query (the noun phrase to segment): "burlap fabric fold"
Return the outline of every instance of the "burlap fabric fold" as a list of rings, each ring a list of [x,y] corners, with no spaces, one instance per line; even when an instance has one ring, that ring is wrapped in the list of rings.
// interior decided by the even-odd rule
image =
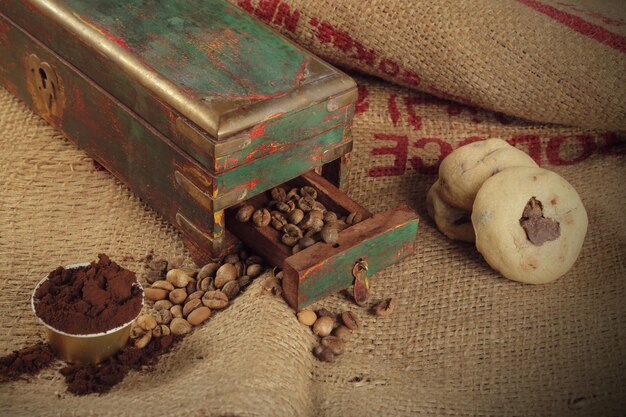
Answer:
[[[373,277],[372,299],[397,296],[398,308],[389,318],[377,318],[358,308],[364,327],[354,334],[346,353],[334,364],[319,363],[310,352],[316,340],[281,299],[263,293],[257,280],[233,305],[190,335],[149,373],[132,373],[107,395],[78,397],[68,394],[56,366],[31,379],[0,385],[0,415],[258,416],[471,415],[586,416],[596,415],[617,416],[626,409],[626,302],[625,264],[626,242],[625,142],[623,133],[535,124],[460,105],[368,79],[358,78],[360,94],[354,126],[355,145],[348,193],[375,213],[404,202],[423,215],[415,255]],[[58,265],[94,259],[101,251],[128,267],[141,273],[141,258],[153,249],[156,256],[188,255],[177,232],[109,174],[96,168],[91,159],[4,90],[0,89],[0,306],[0,355],[42,339],[43,331],[30,311],[29,296],[36,282]],[[449,241],[435,229],[425,210],[425,195],[441,158],[462,143],[488,137],[503,137],[531,154],[541,165],[557,171],[577,188],[588,211],[590,225],[583,251],[573,270],[551,285],[533,286],[507,281],[491,270],[471,245]],[[356,307],[337,294],[316,305],[337,312]]]
[[[229,0],[331,62],[384,78],[393,82],[442,97],[535,121],[593,128],[626,130],[626,3],[622,0],[483,0],[479,1],[457,0],[422,1],[388,0]]]

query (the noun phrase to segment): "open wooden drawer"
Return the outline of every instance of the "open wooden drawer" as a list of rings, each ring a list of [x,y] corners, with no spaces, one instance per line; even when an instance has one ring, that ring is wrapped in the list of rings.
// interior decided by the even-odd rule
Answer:
[[[371,276],[386,267],[400,260],[413,252],[419,220],[417,214],[407,206],[402,205],[380,214],[373,214],[348,197],[326,179],[311,171],[285,184],[288,188],[308,185],[317,189],[318,193],[317,199],[328,209],[336,212],[338,216],[344,216],[352,212],[360,212],[363,220],[357,224],[349,226],[343,221],[338,222],[339,236],[338,242],[334,244],[319,242],[293,255],[291,249],[281,242],[282,233],[269,226],[257,227],[251,222],[242,223],[236,220],[235,215],[240,206],[236,206],[226,211],[228,230],[254,251],[271,263],[284,271],[283,286],[284,297],[291,307],[297,310],[329,294],[348,287],[354,283],[353,269],[360,260],[368,265],[367,276]],[[257,208],[264,206],[270,199],[266,192],[245,202]]]

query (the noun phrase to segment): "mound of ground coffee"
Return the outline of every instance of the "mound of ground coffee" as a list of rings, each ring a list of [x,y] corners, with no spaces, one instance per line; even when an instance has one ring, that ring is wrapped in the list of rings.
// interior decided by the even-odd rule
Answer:
[[[168,335],[158,338],[154,338],[145,348],[141,349],[129,346],[97,365],[69,365],[59,370],[65,377],[69,392],[79,395],[84,395],[92,393],[106,393],[114,386],[121,382],[130,370],[136,370],[156,363],[160,355],[169,351],[179,339],[172,335]]]
[[[0,358],[0,382],[5,382],[16,379],[24,374],[33,375],[45,368],[56,358],[50,346],[46,343],[41,342],[34,345],[15,351],[8,355]]]
[[[54,328],[70,334],[89,334],[103,332],[120,326],[134,319],[142,308],[142,290],[136,283],[135,274],[112,261],[105,254],[100,254],[98,263],[92,262],[89,266],[71,269],[60,267],[53,271],[48,278],[37,290],[35,296],[35,308],[37,316]]]

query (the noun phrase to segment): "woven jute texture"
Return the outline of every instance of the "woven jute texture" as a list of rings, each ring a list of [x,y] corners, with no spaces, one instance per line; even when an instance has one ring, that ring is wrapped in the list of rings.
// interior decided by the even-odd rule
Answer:
[[[484,0],[478,1],[456,0],[421,1],[391,0],[229,0],[333,63],[382,77],[397,83],[444,97],[536,121],[586,127],[626,129],[626,3],[622,0]]]
[[[189,335],[150,372],[133,372],[107,395],[78,397],[68,394],[56,366],[28,380],[0,385],[0,415],[184,415],[223,416],[501,415],[560,416],[620,415],[626,408],[626,302],[625,264],[626,228],[622,209],[626,206],[624,136],[617,133],[533,124],[462,106],[359,77],[361,95],[354,127],[355,148],[349,187],[350,195],[375,213],[405,202],[422,215],[416,254],[372,277],[372,301],[392,296],[398,299],[398,308],[391,317],[377,318],[337,294],[317,304],[337,313],[350,308],[360,313],[364,327],[354,334],[345,354],[334,364],[319,363],[310,352],[316,339],[280,298],[264,294],[258,280],[227,309]],[[42,339],[43,330],[30,311],[29,296],[36,282],[57,265],[93,260],[102,251],[129,268],[142,272],[142,258],[152,249],[157,256],[187,255],[179,234],[111,175],[96,168],[91,159],[5,91],[0,89],[0,308],[2,320],[0,355]],[[507,281],[489,268],[472,245],[449,241],[435,229],[425,210],[425,193],[436,177],[430,174],[441,156],[464,141],[488,137],[503,137],[533,155],[543,165],[560,173],[577,188],[588,211],[590,227],[582,253],[573,270],[556,282],[539,287]]]

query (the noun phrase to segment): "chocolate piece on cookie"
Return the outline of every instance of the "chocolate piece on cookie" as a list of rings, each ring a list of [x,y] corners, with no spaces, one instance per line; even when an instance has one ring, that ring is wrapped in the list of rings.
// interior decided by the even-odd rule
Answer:
[[[449,205],[442,200],[439,194],[440,186],[439,181],[436,181],[431,187],[427,194],[426,204],[429,215],[434,220],[437,227],[444,235],[451,239],[469,242],[475,242],[475,237],[473,227],[471,223],[471,213]]]
[[[550,282],[565,274],[572,266],[580,253],[588,225],[587,213],[577,192],[567,181],[554,172],[535,167],[516,167],[506,169],[486,180],[478,192],[473,205],[472,221],[476,235],[476,247],[490,265],[504,276],[512,280],[528,283],[537,284]]]
[[[489,140],[474,142],[460,147],[447,156],[442,162],[439,169],[440,193],[442,200],[451,205],[467,211],[471,211],[476,194],[482,185],[488,178],[504,169],[517,166],[537,167],[536,162],[524,152],[510,145],[506,141],[499,139],[489,139]]]

